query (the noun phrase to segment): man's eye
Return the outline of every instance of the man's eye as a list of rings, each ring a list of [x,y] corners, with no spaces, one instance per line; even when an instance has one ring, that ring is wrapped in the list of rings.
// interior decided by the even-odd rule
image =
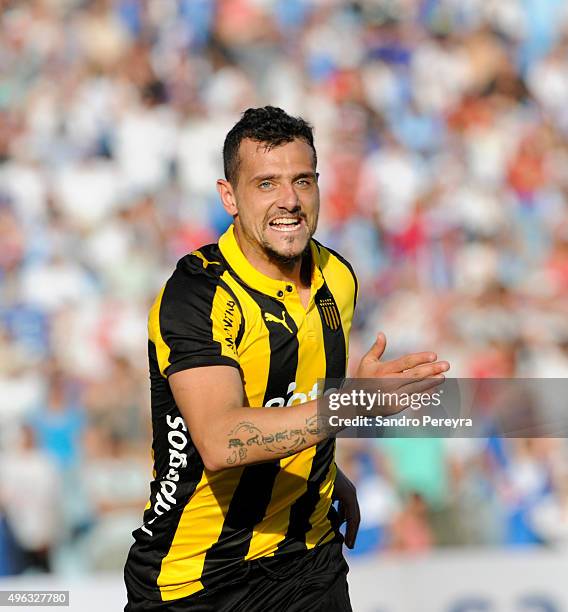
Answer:
[[[259,184],[259,188],[263,189],[267,189],[271,187],[271,185],[272,185],[270,181],[263,181]]]
[[[296,182],[301,186],[306,186],[310,185],[310,181],[307,179],[300,179]]]

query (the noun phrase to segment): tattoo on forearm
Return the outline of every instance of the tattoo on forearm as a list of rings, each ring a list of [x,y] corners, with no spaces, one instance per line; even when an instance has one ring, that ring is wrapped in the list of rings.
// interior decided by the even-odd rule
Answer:
[[[306,443],[308,436],[318,436],[325,432],[326,436],[334,432],[332,428],[324,427],[324,420],[316,414],[307,419],[304,427],[297,429],[286,429],[275,432],[265,433],[257,426],[249,421],[240,422],[229,434],[228,449],[230,453],[227,459],[227,464],[232,466],[241,464],[246,460],[249,448],[256,446],[262,447],[266,451],[285,456],[291,455],[299,451]]]

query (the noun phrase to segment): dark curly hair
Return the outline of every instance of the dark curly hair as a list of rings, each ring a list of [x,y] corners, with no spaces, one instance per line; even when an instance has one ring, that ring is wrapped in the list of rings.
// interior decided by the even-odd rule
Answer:
[[[248,139],[266,144],[268,149],[290,142],[297,138],[302,139],[312,147],[314,159],[314,168],[317,163],[317,154],[314,146],[312,126],[302,118],[290,116],[280,108],[269,106],[259,108],[250,108],[245,111],[240,119],[227,134],[223,148],[223,155],[225,179],[236,185],[239,167],[239,149],[242,139]]]

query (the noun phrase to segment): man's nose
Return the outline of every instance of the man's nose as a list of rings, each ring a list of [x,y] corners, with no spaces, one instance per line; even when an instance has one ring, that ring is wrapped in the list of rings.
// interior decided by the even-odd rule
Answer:
[[[282,184],[282,190],[279,205],[289,211],[293,211],[300,208],[300,201],[297,192],[292,183],[287,184]]]

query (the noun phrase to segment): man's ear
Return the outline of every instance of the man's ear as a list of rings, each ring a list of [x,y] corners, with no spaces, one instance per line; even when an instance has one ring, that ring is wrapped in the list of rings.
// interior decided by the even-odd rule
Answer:
[[[218,179],[216,184],[219,195],[224,208],[227,212],[227,213],[233,217],[238,214],[238,208],[236,203],[236,199],[234,193],[233,188],[229,181],[222,179]]]

